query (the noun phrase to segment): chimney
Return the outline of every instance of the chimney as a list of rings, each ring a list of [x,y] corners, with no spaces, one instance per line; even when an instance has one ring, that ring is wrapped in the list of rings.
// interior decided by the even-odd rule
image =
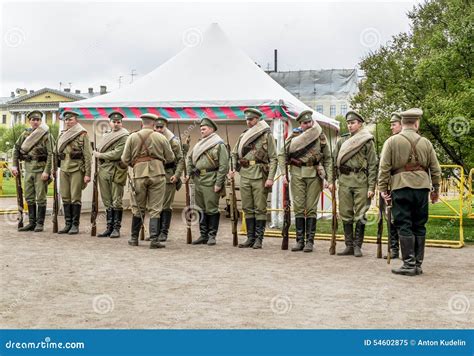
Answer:
[[[76,89],[75,92],[75,94],[80,94],[81,92],[81,91]]]
[[[100,85],[100,95],[106,94],[106,86],[102,85],[101,87]]]
[[[88,88],[88,92],[89,94],[93,94],[93,88]]]
[[[274,72],[277,72],[277,66],[278,56],[277,49],[274,49]]]
[[[10,97],[13,98],[15,97],[15,94],[12,90]]]
[[[71,89],[70,88],[66,88],[65,87],[64,92],[66,92],[70,93]]]

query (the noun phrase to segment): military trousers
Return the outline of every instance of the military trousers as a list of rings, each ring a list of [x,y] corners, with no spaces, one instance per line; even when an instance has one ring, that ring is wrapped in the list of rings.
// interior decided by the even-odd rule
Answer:
[[[154,177],[134,178],[134,184],[136,192],[136,196],[132,196],[132,210],[133,216],[139,216],[148,210],[150,218],[159,218],[163,207],[164,194],[165,192],[166,179],[164,175],[159,175]],[[130,193],[133,195],[133,192]]]
[[[241,177],[240,182],[240,188],[242,208],[245,214],[245,218],[256,218],[256,220],[267,220],[267,200],[269,191],[270,190],[264,187],[265,179],[261,178],[257,179],[252,179]]]
[[[40,178],[43,172],[34,173],[26,172],[24,181],[25,193],[25,199],[28,205],[35,204],[39,206],[45,206],[47,203],[47,199],[48,181],[44,181]]]
[[[344,223],[353,223],[365,219],[365,214],[370,207],[370,201],[367,197],[368,191],[368,187],[351,187],[343,185],[339,185],[338,193],[339,201],[339,214]]]
[[[165,188],[165,192],[163,204],[163,210],[171,210],[172,208],[172,203],[173,203],[176,191],[176,184],[174,183],[166,183]]]
[[[109,171],[104,169],[102,171],[99,167],[98,178],[98,184],[101,195],[102,202],[107,209],[115,209],[120,210],[124,207],[122,203],[124,191],[124,186],[120,184],[114,183],[113,175]]]
[[[213,215],[219,213],[219,203],[220,193],[214,192],[214,186],[204,186],[200,184],[195,184],[195,202],[198,208],[202,210],[202,212],[208,215]]]
[[[81,204],[82,191],[85,187],[84,178],[85,174],[80,170],[73,172],[64,172],[62,169],[60,172],[60,192],[62,200],[64,204]]]
[[[426,236],[426,229],[425,225],[428,219],[429,201],[429,189],[421,189],[403,188],[392,191],[392,214],[394,221],[394,223],[400,236],[417,236],[422,237]]]
[[[317,206],[322,190],[323,181],[319,177],[307,178],[303,178],[298,176],[292,175],[290,181],[290,186],[292,198],[292,204],[295,216],[296,217],[304,217],[317,218]]]

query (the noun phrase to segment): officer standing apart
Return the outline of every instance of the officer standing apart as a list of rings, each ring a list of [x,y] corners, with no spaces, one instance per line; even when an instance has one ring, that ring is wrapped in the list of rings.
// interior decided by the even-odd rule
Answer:
[[[339,187],[339,213],[343,222],[345,243],[346,247],[343,252],[338,253],[338,255],[353,255],[356,257],[361,257],[362,253],[361,249],[364,237],[365,229],[365,213],[369,209],[371,200],[374,195],[377,176],[377,159],[373,135],[363,127],[364,119],[360,114],[354,111],[350,111],[345,115],[350,136],[344,137],[338,140],[335,150],[336,163]],[[356,223],[355,232],[355,237],[353,226],[354,221]]]
[[[312,119],[312,111],[306,110],[298,115],[296,119],[299,124],[302,133],[290,136],[286,141],[279,155],[280,170],[285,172],[285,164],[291,165],[289,171],[291,177],[290,186],[295,217],[296,233],[296,244],[291,251],[313,252],[317,215],[317,207],[325,179],[331,182],[333,173],[331,153],[327,144],[327,140],[319,124]],[[333,189],[332,183],[328,188]]]
[[[127,167],[120,161],[129,132],[123,126],[122,121],[124,117],[122,113],[114,111],[109,116],[111,131],[105,134],[102,140],[97,146],[94,155],[99,161],[98,170],[98,182],[103,203],[106,208],[106,217],[107,227],[105,231],[97,236],[104,237],[116,238],[120,237],[120,233],[123,211],[122,201],[127,177]]]
[[[378,181],[379,187],[383,198],[388,201],[392,200],[392,215],[399,235],[403,264],[400,268],[392,269],[392,273],[412,276],[422,274],[422,264],[424,256],[426,229],[425,225],[428,219],[428,195],[433,203],[437,202],[439,198],[439,188],[441,177],[441,171],[437,157],[431,142],[417,133],[422,113],[421,109],[414,108],[400,113],[402,120],[402,131],[398,134],[391,137],[384,144],[381,156]],[[391,192],[387,189],[391,183]]]
[[[393,222],[393,217],[391,222],[390,220],[390,255],[391,259],[399,259],[399,239],[397,230]],[[400,113],[396,112],[392,112],[390,120],[390,129],[393,136],[401,132],[402,128],[401,119]],[[388,256],[384,256],[385,260]]]
[[[19,229],[19,231],[30,231],[39,232],[43,231],[46,210],[48,185],[51,173],[53,150],[53,139],[49,131],[49,127],[42,121],[43,114],[39,111],[31,111],[27,116],[31,127],[22,133],[15,144],[13,155],[13,161],[12,174],[16,177],[19,173],[18,168],[20,160],[25,161],[24,167],[25,171],[25,198],[28,206],[29,224]]]
[[[277,155],[275,141],[268,124],[264,121],[262,112],[256,109],[251,108],[244,110],[244,112],[248,129],[241,134],[232,152],[234,167],[231,167],[230,176],[234,176],[236,169],[240,175],[240,187],[242,207],[245,214],[245,220],[247,232],[247,240],[238,246],[241,248],[247,248],[252,247],[257,250],[262,248],[263,240],[267,217],[267,198],[272,186],[277,167]]]
[[[162,210],[166,183],[166,174],[164,165],[168,163],[173,162],[175,158],[167,139],[162,135],[154,131],[155,120],[159,117],[151,113],[147,113],[140,116],[142,123],[142,129],[129,135],[121,159],[125,165],[132,167],[133,173],[133,182],[135,189],[135,195],[132,199],[132,215],[131,237],[128,243],[132,246],[138,246],[139,233],[141,228],[146,211],[150,213],[149,227],[150,237],[151,243],[149,248],[153,249],[166,247],[158,241],[160,221],[160,215]]]
[[[225,195],[225,180],[228,169],[228,162],[229,158],[226,146],[223,140],[216,132],[218,127],[211,119],[203,118],[200,122],[200,128],[201,138],[189,153],[187,159],[188,171],[193,179],[195,190],[195,202],[200,211],[200,237],[191,243],[195,245],[204,244],[211,246],[216,244],[216,236],[218,231],[220,216],[219,209],[219,198]]]
[[[89,137],[85,128],[78,123],[78,113],[73,111],[64,111],[63,116],[65,124],[65,129],[60,133],[56,147],[56,152],[58,159],[58,167],[60,167],[60,192],[64,208],[65,226],[62,230],[58,231],[59,234],[77,234],[79,231],[79,224],[80,220],[82,191],[91,180],[91,170],[92,152]]]
[[[163,204],[163,209],[161,213],[159,241],[164,242],[167,240],[172,216],[172,205],[175,196],[175,192],[180,189],[182,183],[180,178],[183,171],[184,161],[183,155],[179,138],[175,136],[173,132],[168,129],[168,119],[159,116],[155,123],[155,130],[164,136],[168,141],[174,154],[175,158],[172,162],[165,164],[166,178],[166,183],[165,194]]]

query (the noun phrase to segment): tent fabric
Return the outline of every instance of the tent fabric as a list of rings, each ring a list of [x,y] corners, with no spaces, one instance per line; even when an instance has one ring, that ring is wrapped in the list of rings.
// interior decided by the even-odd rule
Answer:
[[[231,43],[218,24],[212,24],[202,35],[198,44],[186,48],[151,72],[128,86],[100,96],[80,101],[60,104],[61,110],[70,109],[80,111],[83,119],[93,119],[104,118],[113,110],[122,111],[127,119],[135,119],[145,112],[149,111],[163,115],[171,119],[195,119],[206,115],[216,119],[244,119],[243,110],[250,107],[257,108],[264,112],[267,118],[295,118],[299,112],[310,108],[282,87],[260,68],[242,51]],[[314,111],[313,118],[322,124],[338,130],[339,122]]]

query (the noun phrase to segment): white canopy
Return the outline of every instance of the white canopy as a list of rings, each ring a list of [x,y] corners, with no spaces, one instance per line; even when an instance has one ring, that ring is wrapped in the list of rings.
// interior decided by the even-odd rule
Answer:
[[[218,24],[214,23],[199,37],[196,45],[187,47],[153,71],[128,86],[104,95],[80,101],[60,104],[61,109],[76,109],[87,119],[104,117],[113,110],[120,110],[128,118],[138,118],[143,112],[151,111],[169,118],[197,118],[205,116],[215,119],[234,119],[243,118],[243,110],[248,107],[256,107],[263,111],[267,117],[288,117],[293,118],[302,111],[310,108],[283,88],[259,67],[242,51],[231,43]],[[339,122],[314,111],[313,116],[320,124],[338,129]]]

